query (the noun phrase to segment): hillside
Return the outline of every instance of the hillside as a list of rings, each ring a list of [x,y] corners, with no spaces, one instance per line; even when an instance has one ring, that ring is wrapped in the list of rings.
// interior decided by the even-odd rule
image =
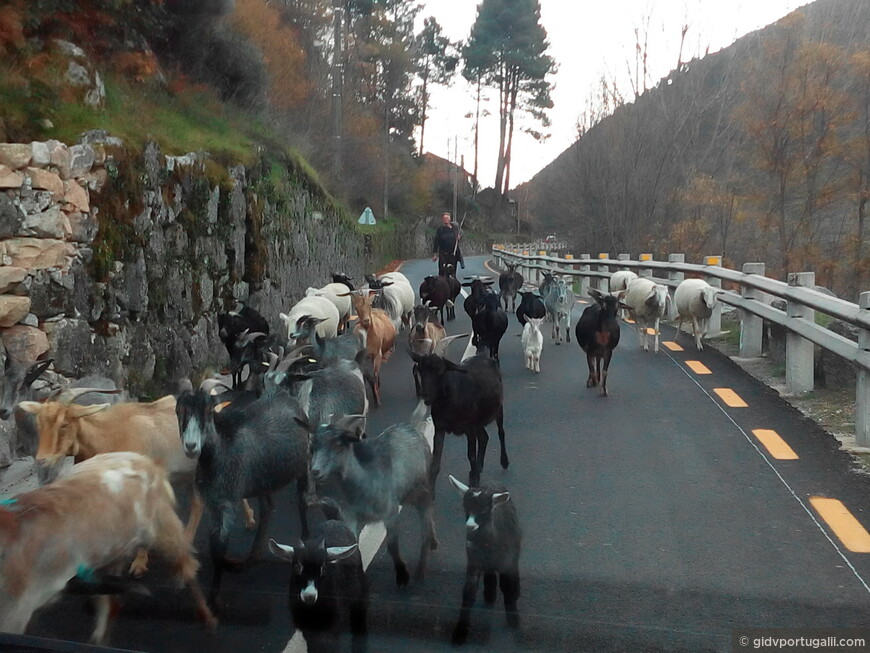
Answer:
[[[789,271],[816,271],[817,281],[852,300],[870,285],[870,255],[865,224],[870,181],[870,7],[862,0],[818,0],[716,53],[685,64],[630,103],[619,103],[531,181],[513,191],[537,232],[569,235],[576,251],[651,252],[658,256],[683,251],[691,262],[707,254],[722,254],[730,267],[749,261],[765,261],[769,276],[782,277]],[[616,88],[600,99],[602,107],[618,96]]]

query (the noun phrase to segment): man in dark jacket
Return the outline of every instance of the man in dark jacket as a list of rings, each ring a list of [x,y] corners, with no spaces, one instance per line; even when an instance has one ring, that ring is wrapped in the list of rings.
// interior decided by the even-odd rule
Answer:
[[[461,240],[461,233],[458,225],[451,221],[450,213],[446,212],[441,215],[442,225],[436,230],[433,247],[433,261],[439,260],[439,274],[444,274],[443,267],[448,264],[453,263],[459,263],[462,269],[465,268],[463,256],[457,242]]]

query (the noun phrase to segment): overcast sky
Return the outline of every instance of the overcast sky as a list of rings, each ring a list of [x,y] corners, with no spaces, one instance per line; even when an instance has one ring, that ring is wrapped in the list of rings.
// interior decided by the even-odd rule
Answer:
[[[578,115],[584,108],[591,91],[603,75],[617,81],[625,97],[632,97],[628,73],[629,61],[633,67],[636,27],[647,33],[651,87],[677,65],[681,28],[685,24],[689,25],[683,56],[684,61],[725,47],[741,36],[773,22],[808,2],[804,0],[540,0],[542,24],[547,32],[550,45],[549,53],[559,66],[554,82],[551,136],[542,144],[517,130],[514,140],[511,186],[528,180],[574,142]],[[465,156],[465,167],[470,172],[473,167],[473,119],[463,117],[474,110],[474,92],[461,78],[450,88],[432,87],[432,104],[426,126],[425,150],[452,160],[454,137],[458,138],[458,153]],[[466,41],[475,19],[478,2],[471,0],[425,0],[418,20],[434,15],[449,39]],[[493,186],[498,142],[497,91],[490,91],[490,111],[494,114],[481,123],[479,177],[483,186]]]

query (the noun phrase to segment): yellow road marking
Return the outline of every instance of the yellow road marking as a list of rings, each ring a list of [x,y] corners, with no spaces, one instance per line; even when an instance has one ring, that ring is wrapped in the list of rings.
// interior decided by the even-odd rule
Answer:
[[[624,321],[629,324],[634,324],[635,322],[635,321],[629,318],[625,318]]]
[[[795,460],[800,457],[794,451],[782,438],[776,431],[768,429],[753,429],[752,432],[766,448],[773,457],[779,460]]]
[[[683,347],[682,347],[675,342],[671,341],[663,341],[662,344],[667,348],[672,351],[678,352],[680,351],[684,351]]]
[[[657,333],[655,329],[648,327],[647,326],[646,333],[649,335],[656,335],[656,333]]]
[[[702,375],[712,374],[711,370],[699,361],[693,360],[687,360],[686,364],[691,370],[697,374]]]
[[[590,303],[584,300],[576,300],[576,303],[581,304],[585,304]]]
[[[714,388],[714,392],[720,397],[727,406],[732,407],[746,407],[749,405],[737,395],[734,391],[729,388]]]
[[[837,536],[845,547],[850,551],[858,553],[870,553],[870,534],[852,514],[840,500],[821,497],[810,497],[809,501],[815,509]]]

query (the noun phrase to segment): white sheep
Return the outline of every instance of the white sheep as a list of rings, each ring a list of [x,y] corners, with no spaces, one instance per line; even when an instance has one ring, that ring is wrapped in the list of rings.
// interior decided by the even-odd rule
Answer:
[[[280,313],[279,316],[288,328],[288,343],[292,348],[296,343],[298,328],[298,323],[303,316],[310,316],[324,319],[316,326],[316,333],[323,338],[334,338],[337,334],[337,330],[340,317],[338,309],[328,298],[320,296],[306,296],[294,305],[288,314]]]
[[[537,373],[540,373],[540,359],[543,343],[543,336],[540,327],[544,318],[527,318],[526,323],[523,329],[521,341],[524,354],[526,368]]]
[[[390,315],[398,331],[405,327],[410,328],[410,321],[413,314],[415,302],[415,293],[408,278],[403,274],[399,272],[390,272],[379,276],[378,280],[382,282],[387,282],[391,284],[384,287],[382,292],[392,300],[387,302],[387,306],[392,303],[398,306],[400,312],[398,316]]]
[[[342,333],[346,330],[347,324],[352,314],[352,303],[349,297],[344,294],[348,291],[347,284],[341,283],[331,282],[320,288],[308,287],[305,293],[306,297],[315,296],[324,297],[334,304],[339,314],[338,332]]]
[[[610,293],[615,295],[622,291],[627,289],[629,283],[633,280],[638,278],[638,276],[635,272],[628,270],[620,270],[613,273],[609,279],[609,289]],[[624,320],[627,316],[627,309],[621,307],[620,311]]]
[[[643,350],[648,352],[649,348],[647,340],[647,326],[652,323],[655,332],[654,347],[654,352],[657,353],[659,349],[659,330],[661,318],[668,318],[671,300],[669,295],[667,286],[655,283],[651,280],[646,278],[638,278],[629,282],[626,290],[620,291],[618,295],[623,304],[630,310],[634,317],[640,343]]]
[[[677,287],[674,294],[674,302],[678,315],[677,331],[675,337],[679,334],[683,321],[689,319],[692,323],[696,346],[699,351],[703,349],[702,339],[706,336],[709,325],[709,319],[716,305],[718,290],[710,285],[703,279],[684,279]]]

